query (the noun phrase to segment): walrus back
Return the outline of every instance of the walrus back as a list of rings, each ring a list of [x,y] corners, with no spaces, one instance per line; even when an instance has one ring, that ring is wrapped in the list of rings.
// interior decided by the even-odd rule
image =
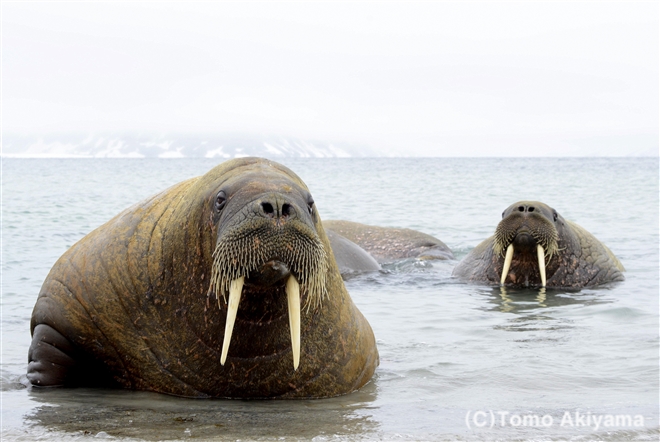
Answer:
[[[625,272],[624,266],[608,247],[588,231],[579,225],[571,221],[567,221],[579,240],[581,253],[580,258],[584,262],[583,266],[593,268],[593,275],[587,286],[591,286],[609,282],[615,282],[624,280],[623,272]]]
[[[452,277],[474,282],[497,282],[499,277],[496,272],[496,266],[497,262],[501,257],[495,255],[493,251],[494,237],[492,236],[480,243],[461,260],[454,268],[452,272]]]
[[[147,373],[160,366],[145,338],[154,339],[150,334],[140,332],[140,324],[144,317],[153,313],[154,301],[152,294],[160,282],[158,276],[166,273],[165,251],[162,242],[162,225],[166,225],[177,198],[191,184],[187,180],[127,209],[77,242],[59,258],[44,281],[31,317],[32,344],[29,351],[28,377],[34,385],[117,385],[124,388],[145,389],[141,381]],[[42,366],[51,359],[56,359],[73,369],[64,376],[45,371]],[[94,375],[88,371],[103,368]]]

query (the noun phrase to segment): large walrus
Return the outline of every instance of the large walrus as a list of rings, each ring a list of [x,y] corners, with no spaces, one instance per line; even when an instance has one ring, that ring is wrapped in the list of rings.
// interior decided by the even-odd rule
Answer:
[[[534,201],[521,201],[510,206],[502,214],[503,219],[496,228],[495,235],[482,242],[465,257],[454,269],[453,276],[470,281],[518,287],[536,287],[579,288],[592,286],[609,282],[623,280],[624,267],[609,249],[586,230],[571,221],[566,220],[552,208],[543,203]]]
[[[104,386],[153,391],[189,397],[267,398],[304,398],[337,396],[358,389],[370,379],[379,361],[373,331],[352,301],[343,284],[311,194],[299,177],[282,165],[255,157],[226,161],[202,176],[185,181],[129,208],[76,243],[57,261],[43,284],[30,321],[33,338],[29,351],[28,378],[34,386]]]

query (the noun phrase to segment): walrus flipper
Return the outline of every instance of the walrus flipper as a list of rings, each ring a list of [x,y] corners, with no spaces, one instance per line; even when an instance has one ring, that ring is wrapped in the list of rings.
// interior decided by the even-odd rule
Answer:
[[[116,386],[103,364],[94,361],[77,350],[72,343],[54,328],[46,324],[38,324],[34,329],[32,342],[28,352],[28,364],[27,377],[33,386],[42,387],[112,387]]]
[[[74,380],[72,375],[76,370],[77,362],[72,356],[75,352],[72,344],[60,333],[49,325],[43,324],[39,324],[34,328],[33,339],[28,354],[29,363],[27,377],[33,385],[46,387],[51,386],[62,386],[71,384]]]

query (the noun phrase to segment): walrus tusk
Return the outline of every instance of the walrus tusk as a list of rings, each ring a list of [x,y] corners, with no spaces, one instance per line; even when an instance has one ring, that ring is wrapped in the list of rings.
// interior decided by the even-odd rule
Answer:
[[[298,368],[300,357],[300,285],[292,274],[288,279],[286,285],[286,290],[288,302],[288,308],[291,339],[293,358],[294,372]]]
[[[224,366],[226,360],[234,324],[241,296],[242,289],[244,282],[244,277],[240,277],[230,282],[229,297],[225,330],[220,363]]]
[[[513,244],[509,244],[507,248],[505,259],[502,272],[500,285],[504,285],[505,280],[508,274],[512,260],[514,249]]]
[[[537,245],[538,264],[539,264],[540,275],[542,284],[542,288],[546,286],[546,278],[545,257],[545,252],[542,246],[541,245]]]

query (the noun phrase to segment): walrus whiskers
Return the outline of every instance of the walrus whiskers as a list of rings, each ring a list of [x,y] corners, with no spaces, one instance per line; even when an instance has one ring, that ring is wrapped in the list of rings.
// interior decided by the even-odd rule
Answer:
[[[505,231],[498,226],[495,233],[495,240],[493,245],[493,249],[495,254],[503,257],[505,256],[505,252],[515,237],[517,231],[513,230],[509,230]]]
[[[259,247],[254,246],[254,239],[258,234],[245,236],[232,235],[218,242],[214,251],[212,269],[208,295],[215,293],[218,298],[222,296],[227,303],[226,295],[229,291],[231,282],[240,277],[247,277],[274,256],[280,254],[280,259],[288,265],[302,287],[302,291],[306,296],[305,307],[308,312],[310,308],[320,306],[326,295],[325,280],[327,269],[327,255],[322,243],[316,238],[286,238],[281,241],[291,246],[279,247],[275,244],[263,244]]]

